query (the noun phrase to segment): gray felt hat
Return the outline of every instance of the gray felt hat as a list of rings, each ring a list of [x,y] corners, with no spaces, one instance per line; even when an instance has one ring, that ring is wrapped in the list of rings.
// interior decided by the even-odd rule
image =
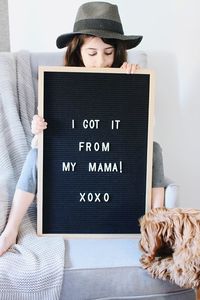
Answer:
[[[57,38],[56,43],[58,48],[62,48],[66,47],[75,35],[84,34],[92,35],[103,38],[113,39],[117,39],[122,41],[125,43],[126,49],[130,49],[135,47],[142,41],[142,36],[135,36],[137,35],[128,36],[124,35],[123,29],[117,6],[106,2],[90,2],[82,4],[78,10],[73,30],[73,32],[61,35]]]

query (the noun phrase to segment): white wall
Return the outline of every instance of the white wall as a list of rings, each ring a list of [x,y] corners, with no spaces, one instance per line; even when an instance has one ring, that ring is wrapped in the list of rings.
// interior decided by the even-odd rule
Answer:
[[[138,49],[144,50],[148,53],[149,61],[149,67],[155,69],[156,73],[156,115],[155,138],[162,144],[166,174],[180,185],[180,205],[184,207],[191,207],[200,208],[199,194],[200,178],[200,119],[199,115],[200,109],[200,92],[199,88],[200,68],[200,23],[199,18],[200,0],[168,0],[164,1],[156,0],[110,0],[110,2],[118,5],[126,34],[141,34],[145,37]],[[27,49],[31,51],[56,51],[55,43],[56,37],[62,33],[71,32],[77,8],[85,1],[47,0],[9,0],[11,50],[16,51],[22,49]]]

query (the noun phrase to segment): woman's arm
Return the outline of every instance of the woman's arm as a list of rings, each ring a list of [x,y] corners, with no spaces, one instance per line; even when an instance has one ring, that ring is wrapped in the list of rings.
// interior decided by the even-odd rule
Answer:
[[[156,187],[152,188],[152,193],[151,208],[162,207],[164,206],[164,189],[165,188],[161,187],[154,188]]]
[[[37,150],[31,150],[29,152],[26,159],[22,169],[20,177],[18,181],[13,199],[12,205],[8,220],[4,230],[0,237],[0,256],[8,250],[12,245],[16,243],[16,240],[21,222],[28,209],[30,205],[33,201],[36,194],[37,186]]]
[[[152,187],[151,208],[162,207],[164,206],[164,189],[165,185],[164,174],[164,169],[163,162],[162,149],[161,147],[158,143],[154,142],[153,145],[153,160],[152,179]]]

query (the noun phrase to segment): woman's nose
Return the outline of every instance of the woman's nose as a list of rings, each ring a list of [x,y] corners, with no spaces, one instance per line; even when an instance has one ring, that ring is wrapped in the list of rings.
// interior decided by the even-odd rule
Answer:
[[[105,59],[103,55],[99,55],[97,58],[96,63],[96,67],[101,67],[99,68],[106,67],[106,63]]]

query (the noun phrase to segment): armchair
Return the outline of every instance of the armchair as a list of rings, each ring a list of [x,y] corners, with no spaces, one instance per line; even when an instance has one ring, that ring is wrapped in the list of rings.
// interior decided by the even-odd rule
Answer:
[[[123,239],[106,239],[102,240],[92,239],[75,239],[65,240],[65,262],[61,295],[59,288],[60,300],[118,299],[152,299],[156,300],[169,299],[191,300],[196,298],[192,289],[182,289],[166,281],[151,278],[141,267],[139,260],[141,255],[138,245],[138,238],[128,239]],[[58,263],[58,254],[59,250],[56,243],[52,245],[44,239],[35,236],[35,229],[32,225],[33,214],[29,214],[24,221],[17,244],[0,259],[1,271],[0,281],[1,299],[52,299],[45,286],[49,288],[55,300],[56,291],[56,280],[62,279],[62,267]],[[22,85],[24,84],[24,78],[19,78],[20,73],[16,73],[16,68],[13,56],[5,52],[0,58],[0,98],[2,107],[1,114],[1,149],[0,162],[1,168],[0,179],[0,194],[1,198],[0,217],[0,230],[3,229],[11,204],[6,200],[12,199],[15,180],[20,174],[20,167],[23,163],[28,149],[27,140],[31,140],[30,129],[30,120],[33,114],[34,108],[29,109],[33,97],[16,88],[17,84],[16,80],[21,79]],[[33,79],[36,95],[37,87],[38,65],[62,65],[64,58],[63,52],[55,53],[30,53],[32,78],[27,82],[32,84]],[[177,205],[178,186],[166,178],[165,197],[165,207],[173,207]],[[137,51],[132,55],[131,60],[145,68],[146,64],[146,53]],[[39,263],[39,254],[45,261],[45,265]],[[18,103],[16,98],[19,93],[23,101]],[[26,60],[21,56],[21,62],[27,68]],[[30,297],[26,294],[20,294],[24,290],[29,292]],[[35,206],[33,206],[31,212],[33,211],[35,216]],[[24,128],[28,130],[22,130],[22,122]],[[9,98],[13,98],[12,104]],[[46,275],[48,270],[48,281]],[[16,264],[18,268],[13,268]],[[28,273],[27,278],[24,276]]]
[[[140,256],[140,252],[138,246],[138,238],[132,239],[108,239],[104,240],[86,239],[73,239],[65,241],[65,264],[62,290],[60,300],[113,299],[152,299],[156,300],[165,299],[184,300],[195,299],[195,294],[193,290],[189,289],[182,289],[177,286],[167,282],[151,278],[146,271],[141,268],[139,260]],[[63,65],[64,57],[64,52],[58,52],[56,53],[31,53],[31,60],[32,72],[35,88],[37,90],[38,68],[39,65]],[[178,190],[178,186],[170,180],[166,178],[165,197],[165,207],[175,207],[177,204]],[[146,53],[137,50],[130,59],[144,67],[146,66]]]

